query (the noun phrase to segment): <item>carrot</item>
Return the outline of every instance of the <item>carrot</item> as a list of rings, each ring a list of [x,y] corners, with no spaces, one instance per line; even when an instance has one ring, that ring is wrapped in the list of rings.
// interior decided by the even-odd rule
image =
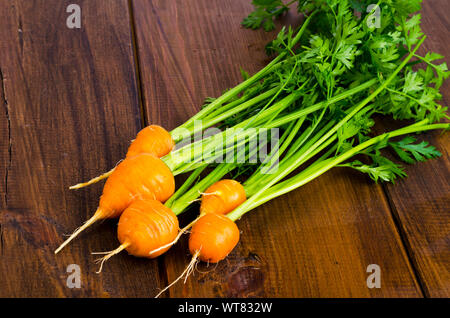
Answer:
[[[175,144],[170,134],[167,130],[162,127],[158,125],[150,125],[141,130],[137,135],[136,139],[132,142],[129,148],[126,157],[137,155],[141,153],[149,153],[154,155],[160,158],[167,154],[174,148]]]
[[[121,214],[131,203],[135,198],[157,200],[163,202],[167,200],[174,192],[175,188],[175,181],[172,173],[162,160],[150,154],[141,154],[136,156],[128,157],[120,163],[108,179],[104,186],[103,193],[100,199],[99,206],[94,215],[82,226],[75,231],[54,253],[57,253],[74,238],[81,232],[98,220],[108,218],[115,218],[120,216]]]
[[[199,219],[192,228],[189,240],[189,249],[191,254],[194,255],[198,253],[198,258],[202,261],[212,263],[216,263],[222,260],[232,251],[239,241],[239,230],[236,224],[226,216],[218,214],[208,213],[199,218]]]
[[[242,203],[246,200],[246,193],[244,187],[237,181],[230,179],[224,179],[215,183],[206,190],[202,195],[202,199],[200,209],[200,214],[212,213],[219,214],[225,214],[233,210]]]
[[[121,244],[117,249],[109,252],[105,256],[98,260],[101,264],[98,273],[101,272],[104,262],[114,255],[125,249],[129,254],[139,257],[154,258],[165,252],[169,247],[160,250],[152,254],[153,250],[166,244],[174,239],[178,232],[178,219],[171,209],[167,207],[157,200],[136,200],[127,207],[120,217],[118,225],[118,239]]]
[[[197,222],[193,225],[189,240],[189,248],[192,258],[190,262],[181,275],[170,284],[158,293],[155,297],[158,297],[181,279],[184,277],[185,281],[193,270],[197,261],[199,260],[211,263],[216,263],[226,258],[227,255],[232,251],[239,241],[240,235],[237,225],[231,219],[224,215],[211,213],[207,213],[200,217]]]
[[[174,148],[175,144],[169,132],[159,125],[151,125],[144,128],[138,133],[136,138],[131,143],[126,154],[126,158],[143,153],[151,154],[159,158],[169,153]],[[70,187],[69,189],[78,189],[95,183],[110,176],[115,168],[114,168],[109,171],[84,183],[80,183]]]

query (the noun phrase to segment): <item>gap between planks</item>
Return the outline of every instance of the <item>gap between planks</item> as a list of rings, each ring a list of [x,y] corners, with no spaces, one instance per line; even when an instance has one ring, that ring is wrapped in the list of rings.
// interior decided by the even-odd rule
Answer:
[[[382,190],[388,204],[391,216],[396,230],[400,238],[401,245],[406,254],[407,260],[410,265],[415,279],[417,283],[424,298],[429,298],[430,294],[425,284],[421,275],[414,257],[411,254],[413,251],[409,243],[407,234],[406,234],[404,229],[401,225],[401,220],[399,216],[394,203],[391,198],[387,189],[386,185],[381,184]]]
[[[140,65],[139,47],[136,32],[136,25],[132,0],[128,0],[129,19],[130,23],[130,28],[132,43],[132,48],[134,60],[135,68],[136,79],[138,92],[138,97],[140,109],[141,119],[141,127],[143,128],[149,125],[147,111],[145,106],[146,104],[145,96],[142,81],[142,73]],[[165,266],[164,257],[157,257],[158,270],[159,276],[164,285],[159,288],[163,288],[169,284],[167,272]],[[161,298],[170,297],[170,289]]]
[[[147,118],[147,113],[145,105],[146,105],[145,96],[141,79],[141,71],[140,64],[139,49],[138,42],[136,34],[136,30],[134,14],[134,10],[132,0],[128,0],[129,17],[130,23],[130,28],[132,43],[132,49],[134,58],[135,66],[135,73],[137,85],[138,93],[138,97],[141,114],[141,127],[144,128],[149,124]]]
[[[8,102],[6,94],[6,89],[4,81],[4,77],[2,68],[0,66],[0,79],[1,83],[0,87],[1,91],[0,91],[2,99],[1,101],[5,108],[5,116],[7,121],[8,155],[8,161],[5,168],[4,185],[4,209],[8,208],[7,207],[8,201],[8,177],[9,171],[11,167],[12,161],[12,147],[11,130],[10,111]]]

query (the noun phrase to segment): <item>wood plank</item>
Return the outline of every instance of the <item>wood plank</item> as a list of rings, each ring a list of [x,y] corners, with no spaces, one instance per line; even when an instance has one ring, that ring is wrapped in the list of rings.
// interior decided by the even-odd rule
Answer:
[[[443,156],[437,160],[406,166],[406,171],[409,177],[395,185],[388,185],[386,189],[389,199],[405,239],[412,261],[418,272],[426,296],[433,297],[450,297],[450,223],[449,219],[450,191],[449,183],[450,177],[450,159],[448,151],[450,147],[450,141],[448,134],[442,135],[439,131],[419,136],[420,140],[426,140],[439,149]],[[437,0],[433,1],[423,1],[422,24],[424,32],[429,36],[419,54],[424,54],[428,51],[437,52],[445,56],[445,62],[450,66],[450,36],[448,32],[443,32],[450,27],[450,18],[446,13],[450,12],[450,2],[445,0]],[[441,89],[443,96],[442,105],[450,105],[450,82],[446,81]]]
[[[1,130],[3,141],[7,134],[4,127],[8,116],[10,121],[11,157],[8,179],[7,203],[2,203],[1,216],[2,241],[0,269],[0,297],[111,296],[147,296],[161,284],[157,261],[147,262],[121,255],[108,263],[102,275],[94,274],[97,267],[90,252],[113,249],[117,245],[115,220],[94,226],[56,256],[52,252],[62,241],[64,233],[69,233],[89,217],[96,208],[101,190],[101,185],[75,192],[66,189],[70,184],[93,176],[114,166],[124,155],[129,142],[140,128],[140,110],[137,89],[128,4],[127,0],[78,1],[82,14],[82,29],[70,29],[66,27],[66,7],[74,1],[48,0],[17,0],[0,2],[0,67],[3,78],[4,95],[2,99]],[[66,286],[68,264],[81,265],[82,289],[71,289]],[[1,146],[2,176],[1,193],[5,194],[3,161],[8,162],[4,142]],[[4,100],[8,100],[9,112],[6,117]]]
[[[168,295],[177,297],[213,297],[220,296],[245,297],[249,296],[276,297],[390,297],[398,296],[417,297],[422,296],[392,219],[390,210],[381,187],[373,184],[366,178],[348,171],[335,170],[301,189],[257,209],[238,222],[242,234],[240,243],[230,256],[216,267],[199,265],[198,269],[207,273],[197,273],[185,284],[174,287]],[[133,5],[143,92],[148,122],[156,122],[172,129],[193,114],[206,96],[218,96],[221,91],[240,82],[239,66],[252,73],[261,68],[267,61],[262,48],[276,34],[247,30],[240,27],[240,20],[251,10],[250,1],[226,0],[155,1],[135,0]],[[188,263],[187,238],[169,251],[164,258],[169,281],[175,279]],[[366,269],[369,264],[379,264],[382,272],[382,289],[368,289],[366,285]],[[183,219],[193,218],[195,212]],[[292,15],[287,19],[296,20]]]
[[[2,70],[0,68],[0,101],[1,105],[0,124],[0,178],[2,186],[0,189],[0,211],[6,206],[6,201],[7,197],[6,194],[8,190],[7,187],[7,181],[10,163],[10,131],[9,110],[9,106],[4,93],[3,76]],[[1,243],[1,227],[0,229],[0,245]]]

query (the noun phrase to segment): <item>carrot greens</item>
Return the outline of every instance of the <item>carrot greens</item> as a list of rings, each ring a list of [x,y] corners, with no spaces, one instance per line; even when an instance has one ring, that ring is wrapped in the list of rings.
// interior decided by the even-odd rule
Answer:
[[[242,22],[245,27],[256,28],[262,26],[267,30],[272,28],[273,18],[288,10],[288,6],[297,2],[300,11],[309,15],[301,29],[301,37],[292,28],[283,28],[275,39],[265,49],[270,54],[276,54],[277,68],[265,78],[266,91],[271,93],[270,101],[275,101],[270,107],[263,103],[251,110],[246,107],[232,106],[233,115],[227,118],[222,127],[277,127],[284,131],[277,148],[280,159],[277,165],[263,171],[264,162],[257,165],[221,163],[208,175],[185,192],[182,186],[179,196],[169,203],[178,215],[209,186],[228,173],[235,176],[245,169],[247,176],[244,185],[248,199],[228,216],[234,221],[251,209],[275,197],[298,187],[334,167],[352,168],[367,174],[375,181],[394,182],[395,178],[407,176],[401,166],[381,155],[380,149],[390,146],[402,161],[409,163],[434,158],[441,154],[425,142],[415,143],[415,138],[408,136],[399,141],[390,141],[392,137],[434,129],[447,129],[449,124],[432,124],[446,117],[446,109],[437,102],[442,97],[438,89],[449,75],[446,64],[434,64],[441,56],[430,51],[423,56],[416,54],[426,37],[420,30],[420,14],[413,14],[420,6],[420,1],[379,0],[377,4],[381,11],[379,28],[368,24],[374,11],[368,10],[369,1],[324,0],[316,1],[293,1],[286,5],[279,1],[254,0],[255,11]],[[371,138],[371,129],[379,115],[399,120],[409,120],[417,123]],[[347,161],[356,155],[363,155],[370,164],[359,160]],[[412,69],[421,63],[426,68]],[[241,138],[250,137],[242,133]],[[235,106],[241,102],[237,98]]]

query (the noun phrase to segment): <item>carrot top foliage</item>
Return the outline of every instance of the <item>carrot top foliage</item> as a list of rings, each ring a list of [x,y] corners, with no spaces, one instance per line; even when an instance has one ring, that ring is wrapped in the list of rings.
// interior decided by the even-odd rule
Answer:
[[[279,0],[253,0],[255,10],[241,23],[246,27],[255,29],[262,27],[267,31],[274,28],[274,20],[288,10],[296,2],[298,11],[305,15],[305,19],[299,30],[283,27],[274,40],[267,44],[265,52],[274,57],[272,68],[256,81],[227,103],[237,103],[254,98],[273,89],[278,91],[268,108],[267,103],[255,104],[219,123],[220,128],[248,123],[251,116],[264,118],[251,124],[267,127],[279,127],[282,133],[279,145],[281,156],[277,174],[262,174],[260,166],[219,164],[205,179],[195,184],[189,191],[179,191],[168,203],[178,214],[185,208],[187,199],[194,200],[198,193],[231,171],[233,176],[247,176],[244,184],[249,198],[238,210],[243,211],[277,192],[284,192],[281,187],[291,185],[285,178],[301,166],[305,167],[295,177],[307,180],[318,169],[340,158],[331,166],[348,167],[368,174],[373,180],[394,182],[396,178],[406,176],[401,165],[383,156],[380,150],[389,147],[404,162],[411,163],[441,156],[436,149],[424,142],[416,142],[415,138],[407,137],[399,141],[392,141],[393,134],[373,137],[372,127],[375,123],[375,116],[387,116],[397,120],[407,120],[413,123],[394,135],[428,130],[434,128],[448,128],[448,124],[434,124],[447,117],[447,108],[439,104],[442,96],[439,90],[443,82],[450,74],[446,64],[437,62],[442,56],[431,51],[422,56],[416,52],[426,38],[420,27],[421,15],[414,13],[420,9],[420,0],[379,0],[374,7],[371,0],[296,0],[285,4]],[[349,159],[357,154],[366,156],[363,161]],[[252,78],[243,70],[244,83]],[[322,155],[319,159],[311,163],[310,159],[318,155]],[[206,105],[217,100],[209,98]],[[286,105],[286,97],[293,99]],[[241,213],[235,212],[235,217],[241,217]],[[217,111],[226,106],[225,102]]]

